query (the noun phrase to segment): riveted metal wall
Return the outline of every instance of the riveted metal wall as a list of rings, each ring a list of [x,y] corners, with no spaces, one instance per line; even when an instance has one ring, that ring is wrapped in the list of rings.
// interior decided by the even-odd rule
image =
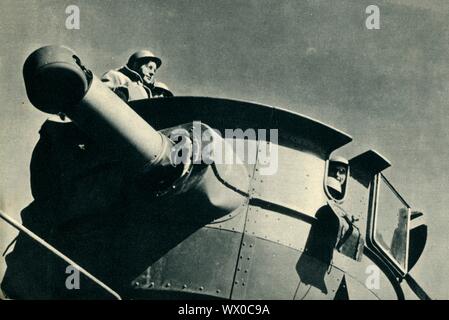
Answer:
[[[385,300],[392,299],[398,299],[393,290],[393,295],[389,296],[384,295],[382,299],[380,293],[380,288],[376,290],[369,290],[365,285],[365,283],[358,280],[347,274],[345,277],[349,300],[370,300],[387,299]],[[389,283],[387,279],[384,278],[380,281],[386,281]]]
[[[253,177],[255,169],[257,157],[257,154],[247,154],[246,156],[241,158],[245,167],[250,180],[248,189],[241,191],[247,194],[247,201],[244,202],[239,209],[233,211],[228,214],[213,220],[210,224],[206,225],[211,228],[215,228],[243,233],[248,207],[248,200],[250,191],[253,187],[254,181]],[[235,153],[239,144],[242,146],[245,153],[253,150],[257,153],[258,140],[238,139],[233,139],[229,142],[230,138],[225,140],[231,147]]]
[[[350,177],[348,181],[348,192],[346,201],[338,205],[350,216],[354,218],[354,224],[358,227],[361,232],[363,236],[365,236],[367,224],[367,219],[369,200],[369,189],[367,188],[351,177]]]
[[[278,149],[278,169],[275,175],[261,175],[260,162],[256,165],[250,191],[249,207],[244,231],[246,235],[268,240],[299,250],[303,250],[311,227],[310,221],[304,219],[305,216],[313,219],[317,210],[327,203],[323,187],[325,161],[312,153],[302,152],[279,144]],[[254,201],[262,198],[265,202],[261,203]],[[278,208],[269,204],[275,204],[285,208]],[[259,144],[268,143],[260,140]],[[262,148],[258,147],[259,153]]]
[[[207,227],[222,230],[226,230],[236,232],[243,233],[246,216],[246,213],[248,209],[247,200],[241,207],[235,210],[229,214],[222,217],[218,219],[207,225]]]
[[[255,206],[250,205],[246,221],[244,234],[262,239],[269,240],[275,243],[298,250],[304,250],[308,235],[310,231],[311,225],[297,218],[285,215],[281,213],[275,212]]]
[[[205,295],[220,298],[230,298],[232,284],[235,267],[235,259],[238,253],[241,239],[241,233],[208,228],[202,228],[193,234],[163,256],[132,282],[133,288],[137,290],[148,290],[148,297],[155,295],[151,291],[177,294],[178,293]],[[145,293],[137,292],[138,297],[145,297]]]
[[[327,266],[327,270],[324,274],[323,278],[318,280],[322,283],[317,282],[309,283],[303,280],[300,283],[296,291],[294,299],[297,300],[330,300],[334,299],[337,291],[342,281],[344,274],[341,270],[331,265],[332,266]],[[300,266],[310,269],[307,272],[313,273],[315,269],[324,267],[322,262],[311,257],[306,254],[303,254],[302,259],[304,259],[304,263]]]
[[[249,193],[250,197],[243,238],[239,255],[232,293],[232,299],[293,299],[296,295],[301,283],[298,271],[298,262],[306,243],[316,211],[327,203],[323,187],[325,161],[310,150],[301,150],[298,144],[306,145],[298,138],[296,146],[289,142],[289,146],[277,145],[278,156],[277,171],[272,175],[263,175],[263,168],[266,168],[266,163],[262,163],[260,153],[268,149],[269,142],[259,141],[258,151],[259,155]],[[335,289],[340,283],[337,279]]]
[[[266,201],[278,204],[298,211],[313,217],[318,209],[326,203],[327,199],[324,191],[323,184],[325,172],[325,160],[307,150],[298,150],[286,146],[278,145],[278,167],[276,173],[272,175],[261,175],[264,165],[261,165],[259,155],[254,177],[254,183],[251,192],[252,197],[262,198]],[[265,142],[261,141],[259,144],[259,153],[264,150],[261,146]]]
[[[300,255],[300,252],[276,243],[251,236],[245,235],[239,257],[235,279],[231,299],[293,299],[297,287],[299,283],[299,277],[295,267]]]

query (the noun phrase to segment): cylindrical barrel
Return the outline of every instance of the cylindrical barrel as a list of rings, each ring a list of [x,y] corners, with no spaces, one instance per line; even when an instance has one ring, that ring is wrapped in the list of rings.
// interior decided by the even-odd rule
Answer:
[[[95,76],[93,76],[90,87],[83,99],[76,105],[66,111],[66,113],[74,122],[91,136],[95,141],[107,144],[112,142],[115,146],[119,146],[127,154],[134,152],[146,162],[154,163],[158,163],[164,155],[168,156],[169,148],[168,139],[153,128],[118,97]]]
[[[168,138],[160,134],[145,121],[117,96],[94,75],[81,64],[80,60],[71,49],[61,46],[47,46],[37,50],[28,57],[24,65],[24,80],[29,99],[33,105],[44,112],[53,113],[63,112],[76,124],[97,142],[111,146],[128,158],[142,162],[142,165],[165,162],[169,158],[170,144]]]

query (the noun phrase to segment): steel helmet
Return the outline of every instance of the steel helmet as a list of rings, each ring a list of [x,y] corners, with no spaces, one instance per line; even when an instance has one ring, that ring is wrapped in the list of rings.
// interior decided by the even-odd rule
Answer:
[[[334,163],[340,163],[346,165],[347,167],[349,163],[347,159],[343,157],[339,156],[332,156],[329,160],[329,162]]]
[[[139,50],[131,55],[129,58],[127,65],[130,67],[137,61],[139,60],[143,60],[154,61],[158,69],[161,66],[162,62],[160,58],[154,55],[151,51],[147,50]]]

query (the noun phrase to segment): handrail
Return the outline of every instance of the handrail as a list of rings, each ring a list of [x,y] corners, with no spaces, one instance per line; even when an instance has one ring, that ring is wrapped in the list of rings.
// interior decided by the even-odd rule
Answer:
[[[80,272],[104,289],[118,300],[122,300],[121,296],[116,292],[109,287],[104,283],[94,276],[71,259],[58,250],[43,239],[27,228],[0,210],[0,217],[4,220],[10,225],[19,231],[22,232],[35,241],[44,247],[69,264],[73,267]]]

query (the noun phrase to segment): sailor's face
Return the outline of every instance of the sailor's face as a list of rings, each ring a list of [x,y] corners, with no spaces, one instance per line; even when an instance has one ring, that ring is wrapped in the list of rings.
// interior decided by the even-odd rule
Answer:
[[[347,176],[347,171],[345,166],[341,165],[336,165],[333,169],[330,175],[337,179],[340,183],[342,185],[344,184]]]
[[[157,70],[157,66],[155,62],[154,61],[150,61],[147,63],[143,64],[139,66],[137,71],[141,76],[145,84],[153,84],[154,82],[154,77]]]

